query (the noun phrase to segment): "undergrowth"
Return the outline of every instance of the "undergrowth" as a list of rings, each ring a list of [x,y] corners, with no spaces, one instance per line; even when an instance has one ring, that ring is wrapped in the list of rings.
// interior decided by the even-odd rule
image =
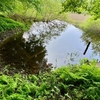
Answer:
[[[36,75],[26,75],[16,74],[13,76],[9,76],[5,74],[1,73],[0,78],[0,100],[100,100],[100,68],[97,68],[95,62],[96,61],[92,61],[87,64],[86,62],[82,61],[81,62],[79,65],[68,66],[64,66],[60,68],[54,70],[48,73],[43,73]]]

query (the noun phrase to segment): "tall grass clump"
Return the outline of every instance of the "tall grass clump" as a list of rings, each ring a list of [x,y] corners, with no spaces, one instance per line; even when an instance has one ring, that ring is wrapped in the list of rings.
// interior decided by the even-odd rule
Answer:
[[[80,61],[82,62],[78,65],[73,65],[73,67],[68,66],[64,66],[60,68],[54,70],[48,73],[43,73],[36,75],[26,75],[16,74],[12,76],[9,76],[5,74],[1,73],[0,78],[0,100],[100,100],[100,68],[97,68],[95,62],[93,61],[89,62],[88,64],[83,61]]]

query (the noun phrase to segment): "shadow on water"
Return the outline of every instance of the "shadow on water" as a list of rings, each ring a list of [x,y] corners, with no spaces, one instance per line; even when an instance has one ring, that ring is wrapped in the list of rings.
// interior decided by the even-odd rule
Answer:
[[[42,42],[40,42],[40,39],[36,38],[36,36],[35,34],[33,39],[32,37],[32,40],[29,42],[24,42],[24,40],[20,37],[22,36],[17,36],[16,39],[14,35],[12,38],[9,38],[8,42],[2,45],[2,47],[0,47],[0,51],[1,57],[3,62],[5,62],[5,64],[15,68],[18,70],[23,70],[27,72],[28,73],[37,73],[39,69],[39,68],[38,64],[41,63],[42,60],[40,59],[43,59],[45,56],[46,52],[45,45],[44,47]]]
[[[81,30],[72,25],[66,23],[61,21],[55,20],[47,23],[45,22],[37,22],[33,24],[28,32],[24,32],[24,34],[16,34],[11,36],[4,41],[0,44],[0,48],[1,62],[4,62],[5,64],[10,66],[9,69],[13,70],[13,68],[14,68],[18,69],[13,71],[15,71],[25,73],[39,73],[39,71],[49,71],[52,66],[52,64],[57,67],[65,65],[78,63],[80,59],[84,58],[88,58],[90,59],[94,58],[99,59],[99,56],[93,53],[95,51],[100,52],[99,38],[99,34],[97,35],[85,33]],[[86,54],[84,56],[83,53],[84,51],[89,40],[90,41],[93,43],[91,44]],[[92,49],[93,47],[93,51]]]

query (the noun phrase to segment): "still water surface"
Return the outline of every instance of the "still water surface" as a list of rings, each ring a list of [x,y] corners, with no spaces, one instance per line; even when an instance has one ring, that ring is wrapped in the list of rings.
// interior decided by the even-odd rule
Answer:
[[[13,67],[17,69],[18,72],[29,73],[37,73],[41,71],[49,71],[51,67],[52,67],[50,63],[54,64],[53,65],[53,67],[58,67],[70,64],[74,64],[79,63],[79,60],[85,58],[92,59],[94,58],[99,60],[100,61],[98,53],[100,54],[100,43],[99,34],[87,33],[86,33],[72,25],[62,21],[55,20],[47,23],[45,22],[38,22],[34,23],[28,31],[23,34],[16,34],[8,38],[0,44],[0,56],[1,62],[3,62],[7,65],[12,66],[10,67],[13,72]],[[85,55],[83,55],[84,51],[85,50],[88,43],[88,42],[92,42],[91,43]],[[48,62],[49,64],[46,63]],[[97,56],[96,54],[97,52]]]
[[[52,39],[46,47],[48,52],[48,56],[47,57],[49,61],[50,62],[51,62],[55,65],[59,66],[66,65],[69,63],[78,63],[80,59],[85,58],[91,59],[96,58],[94,59],[99,59],[99,56],[94,54],[92,49],[91,44],[88,50],[84,56],[83,53],[86,47],[86,45],[84,41],[82,41],[81,37],[83,33],[83,31],[79,29],[72,25],[68,25],[65,29],[61,34],[61,36],[58,36],[57,39]],[[72,61],[71,58],[74,58]]]
[[[70,24],[64,23],[66,22],[61,22],[56,20],[56,21],[49,23],[38,23],[32,24],[34,25],[30,28],[29,33],[24,33],[23,37],[28,41],[29,38],[32,37],[32,34],[36,34],[39,38],[41,38],[40,34],[45,34],[47,35],[44,35],[45,39],[43,38],[44,42],[45,41],[44,45],[46,46],[47,54],[45,58],[49,59],[48,60],[48,62],[52,63],[55,66],[59,66],[57,67],[61,66],[66,65],[69,63],[73,64],[78,63],[80,59],[85,58],[91,59],[96,58],[94,59],[99,59],[99,56],[93,53],[92,47],[91,44],[88,50],[84,56],[83,53],[86,47],[86,43],[83,41],[81,37],[84,33],[83,31]],[[47,34],[47,33],[51,34],[50,35],[50,36]]]

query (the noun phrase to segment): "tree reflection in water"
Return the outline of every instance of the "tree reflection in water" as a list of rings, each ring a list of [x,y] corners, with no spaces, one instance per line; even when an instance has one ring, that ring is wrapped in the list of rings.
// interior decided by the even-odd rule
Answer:
[[[90,28],[89,28],[86,30],[85,31],[82,36],[83,37],[81,37],[84,42],[85,40],[85,42],[87,45],[90,41],[91,43],[91,44],[93,51],[94,54],[100,54],[100,29],[96,30],[94,28],[94,30]],[[96,27],[96,26],[95,25],[95,27]]]
[[[29,31],[24,33],[24,35],[22,34],[16,35],[16,34],[12,36],[11,36],[4,41],[0,44],[0,49],[1,61],[5,63],[5,65],[10,65],[9,70],[14,71],[15,74],[15,72],[30,73],[37,73],[41,70],[42,71],[49,71],[51,67],[51,66],[47,65],[47,61],[45,57],[47,53],[46,46],[45,48],[45,43],[47,42],[53,37],[59,36],[61,31],[63,31],[63,30],[66,26],[66,24],[60,24],[62,23],[57,24],[56,22],[52,22],[48,23],[44,23],[43,26],[38,23],[37,28],[36,25],[34,29],[33,30],[32,28],[34,25],[34,23],[30,30]],[[34,30],[37,29],[41,28],[41,25],[43,27],[42,30],[41,29],[37,35],[36,32],[38,31]],[[44,30],[46,29],[48,28],[48,30]],[[15,69],[15,70],[13,69],[14,67]],[[40,26],[38,26],[39,24]],[[27,34],[27,38],[26,36]],[[48,25],[49,24],[51,25]],[[34,33],[36,34],[33,34]]]

